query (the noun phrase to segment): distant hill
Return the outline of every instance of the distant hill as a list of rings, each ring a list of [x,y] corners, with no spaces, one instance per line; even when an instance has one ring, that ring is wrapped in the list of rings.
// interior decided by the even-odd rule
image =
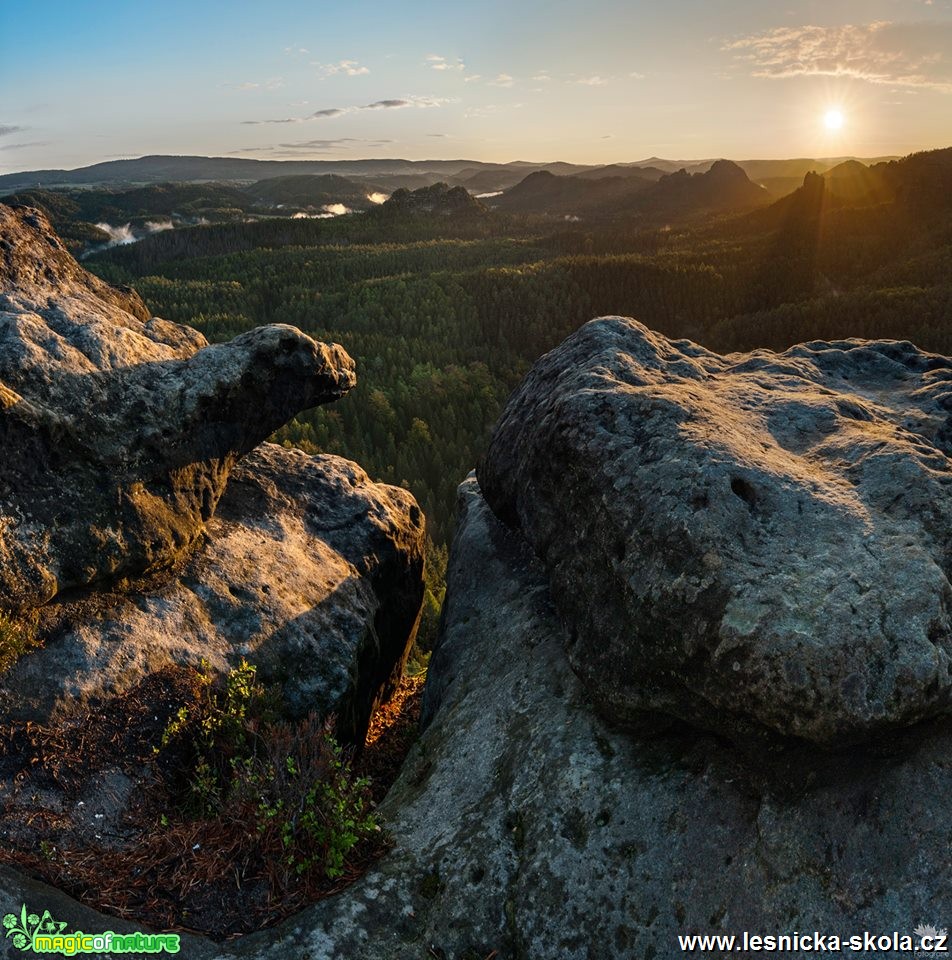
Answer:
[[[258,203],[281,207],[286,206],[317,209],[329,204],[342,204],[351,209],[368,209],[374,205],[369,194],[385,192],[378,186],[361,183],[333,174],[322,174],[316,175],[300,174],[289,176],[271,178],[259,181],[244,189],[244,193]]]
[[[464,187],[472,193],[476,194],[507,190],[526,177],[525,169],[520,168],[504,168],[481,170],[474,172],[471,169],[460,174],[453,178],[453,182]]]
[[[131,242],[155,232],[185,225],[243,220],[254,207],[254,199],[234,185],[215,183],[168,183],[121,190],[112,189],[28,190],[6,195],[3,200],[7,205],[36,207],[44,211],[72,252],[79,255],[92,246],[120,242]]]
[[[487,208],[464,188],[460,186],[450,186],[445,183],[439,183],[412,191],[402,189],[395,191],[385,203],[370,212],[371,216],[386,218],[408,215],[451,216],[455,217],[480,216],[488,213]]]
[[[740,167],[730,161],[719,160],[705,172],[692,174],[683,170],[651,180],[637,176],[637,167],[627,176],[609,176],[604,178],[560,177],[544,172],[534,173],[490,203],[494,208],[506,212],[592,220],[643,219],[651,222],[685,218],[705,213],[741,211],[768,204],[771,198],[765,190],[752,182]]]
[[[833,216],[838,211],[873,207],[881,209],[884,216],[905,221],[911,218],[926,224],[944,224],[952,214],[952,148],[913,154],[898,160],[881,162],[869,167],[854,160],[845,161],[822,173],[808,172],[797,190],[754,215],[752,223],[769,226],[810,227],[819,218]]]
[[[494,163],[464,159],[414,161],[398,158],[339,160],[264,160],[229,157],[175,156],[153,155],[133,159],[111,160],[71,170],[55,169],[28,171],[0,175],[0,195],[27,189],[80,186],[129,186],[171,182],[226,182],[246,185],[267,179],[297,175],[337,175],[352,179],[372,179],[388,192],[402,187],[411,189],[441,181],[464,185],[474,193],[508,189],[529,173],[543,169],[560,176],[580,175],[602,177],[597,170],[609,170],[609,176],[617,172],[603,164],[582,165],[559,161]],[[755,182],[770,177],[796,177],[799,182],[808,170],[826,171],[849,157],[831,159],[743,160],[737,162]],[[645,160],[614,164],[621,170],[648,169],[654,178],[683,169],[690,173],[707,172],[714,160],[671,160],[653,157]],[[868,164],[895,158],[876,158],[864,161]],[[487,175],[471,183],[465,182],[483,173]]]
[[[724,159],[715,161],[706,172],[693,174],[681,171],[662,178],[644,196],[642,205],[644,210],[679,216],[716,212],[732,212],[765,205],[770,202],[770,196],[763,188],[752,182],[742,167],[734,162]]]
[[[606,165],[574,174],[580,179],[587,179],[594,180],[615,177],[628,178],[632,177],[652,181],[658,180],[669,172],[657,167],[645,166],[634,166],[619,164]]]
[[[884,178],[882,171],[877,168],[870,168],[856,160],[848,160],[826,171],[822,175],[830,193],[847,202],[854,204],[885,201],[892,198],[892,191]]]
[[[635,195],[651,186],[651,180],[635,176],[613,177],[591,180],[575,176],[557,176],[547,171],[539,171],[531,174],[518,184],[489,202],[494,208],[508,213],[535,214],[563,217],[603,218],[610,215],[613,210],[630,205]]]
[[[464,160],[411,161],[402,159],[332,160],[298,160],[278,161],[236,158],[185,156],[149,156],[135,159],[108,161],[73,170],[44,170],[0,175],[0,193],[35,187],[100,184],[208,181],[234,181],[249,183],[269,178],[300,174],[335,174],[368,177],[387,174],[411,174],[426,171],[440,172],[445,177],[465,168],[480,165],[478,161]]]

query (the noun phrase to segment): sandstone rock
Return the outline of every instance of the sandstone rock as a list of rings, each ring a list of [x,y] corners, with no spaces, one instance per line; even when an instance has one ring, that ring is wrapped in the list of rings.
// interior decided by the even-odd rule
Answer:
[[[539,958],[621,960],[679,956],[678,934],[895,931],[909,934],[920,924],[946,925],[952,904],[952,856],[947,835],[952,816],[952,727],[946,718],[857,749],[830,754],[797,744],[750,755],[728,741],[681,726],[648,738],[610,725],[589,708],[590,696],[567,662],[559,619],[553,609],[547,572],[518,534],[499,523],[470,479],[461,489],[460,521],[452,549],[442,633],[432,660],[426,694],[427,727],[383,807],[395,847],[372,871],[342,893],[320,902],[275,928],[220,946],[195,938],[182,951],[191,960],[343,960],[466,960]],[[108,929],[113,922],[15,874],[0,870],[3,902],[49,903],[83,930]]]
[[[334,456],[314,456],[264,443],[236,468],[199,550],[171,574],[120,593],[102,592],[54,601],[43,610],[42,629],[48,636],[45,647],[21,659],[0,681],[0,704],[7,719],[38,720],[75,711],[129,688],[144,675],[171,663],[196,665],[204,658],[216,672],[234,667],[243,656],[256,665],[263,680],[279,684],[291,715],[337,713],[339,736],[349,741],[361,742],[372,710],[400,678],[415,632],[423,595],[424,519],[411,494],[399,488],[373,483],[357,465]]]
[[[568,636],[569,660],[608,717],[639,724],[645,711],[660,711],[709,728],[743,736],[768,731],[828,744],[855,741],[947,711],[952,703],[952,624],[950,620],[952,545],[952,360],[921,352],[909,343],[847,341],[799,345],[780,355],[765,351],[720,357],[688,341],[670,341],[630,319],[613,317],[591,322],[539,361],[510,400],[478,472],[487,500],[498,516],[521,530],[545,566]]]
[[[0,206],[0,444],[5,452],[0,467],[0,606],[15,609],[42,604],[66,589],[139,575],[172,561],[195,542],[214,511],[235,462],[302,409],[339,398],[355,384],[354,364],[340,346],[316,343],[294,328],[278,325],[259,328],[222,345],[209,346],[198,332],[151,317],[136,294],[114,290],[85,272],[72,260],[40,212]]]

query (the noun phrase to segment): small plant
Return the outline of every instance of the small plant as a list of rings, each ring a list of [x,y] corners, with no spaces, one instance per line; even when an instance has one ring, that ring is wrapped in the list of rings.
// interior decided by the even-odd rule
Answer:
[[[43,645],[37,634],[38,619],[35,612],[17,618],[0,610],[0,673],[6,672],[16,663],[19,658],[30,650]]]
[[[189,786],[192,801],[201,815],[212,815],[220,808],[233,766],[248,751],[248,719],[253,708],[263,712],[265,699],[264,689],[256,682],[256,669],[244,660],[224,678],[223,684],[215,684],[207,661],[202,660],[197,673],[198,690],[195,704],[181,708],[165,729],[157,752],[178,741],[183,741],[189,754],[190,777]]]
[[[359,843],[380,833],[371,810],[369,781],[353,776],[348,760],[332,735],[332,722],[313,715],[292,724],[277,720],[253,667],[244,661],[217,684],[204,663],[200,671],[197,703],[180,709],[164,731],[158,752],[172,748],[183,750],[188,764],[186,808],[202,817],[251,826],[246,835],[256,846],[270,874],[273,888],[286,889],[294,880],[311,876],[335,880],[345,874],[347,857]]]
[[[269,728],[265,754],[256,757],[241,770],[238,776],[246,796],[256,794],[256,821],[259,834],[268,846],[279,845],[284,866],[290,873],[299,876],[315,871],[331,879],[342,877],[347,856],[360,841],[379,832],[371,810],[369,781],[353,776],[347,761],[331,733],[331,726],[312,715],[296,724],[280,724]]]

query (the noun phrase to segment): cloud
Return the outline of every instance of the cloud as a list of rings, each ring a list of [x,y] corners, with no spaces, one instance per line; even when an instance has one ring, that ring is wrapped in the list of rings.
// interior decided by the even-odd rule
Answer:
[[[500,73],[492,80],[487,82],[492,86],[511,88],[515,82],[514,77],[506,73]]]
[[[465,118],[484,118],[492,116],[503,110],[520,109],[524,107],[524,103],[515,103],[513,104],[489,104],[482,106],[473,107],[467,110],[464,115]]]
[[[482,76],[478,74],[473,74],[468,76],[464,77],[464,82],[473,82],[481,80]]]
[[[26,128],[21,127],[21,126],[5,124],[0,124],[0,136],[4,136],[20,132]]]
[[[245,125],[302,123],[313,120],[330,119],[357,112],[371,110],[382,110],[412,108],[430,108],[439,107],[447,103],[453,102],[451,98],[418,97],[384,99],[357,106],[328,108],[316,111],[305,117],[291,118],[241,121]]]
[[[368,75],[370,72],[369,68],[360,64],[356,60],[344,59],[332,64],[325,64],[315,61],[311,65],[317,68],[324,78],[337,75],[342,75],[351,77]]]
[[[402,99],[384,99],[366,105],[357,109],[371,110],[386,109],[402,109],[413,105],[411,101]]]
[[[45,147],[51,145],[52,141],[34,141],[32,142],[27,142],[8,144],[0,146],[0,150],[5,151],[10,151],[31,148]]]
[[[280,149],[303,150],[336,150],[354,144],[362,144],[366,146],[381,146],[395,142],[390,139],[371,139],[363,138],[346,137],[330,139],[314,139],[277,144]]]
[[[247,91],[259,89],[272,90],[277,90],[284,86],[285,81],[283,77],[274,77],[261,81],[246,81],[239,84],[223,84],[227,87],[231,87],[240,91]]]
[[[267,152],[273,156],[292,157],[302,154],[330,153],[358,144],[365,148],[378,148],[396,142],[390,139],[342,137],[330,139],[314,139],[286,142],[273,145],[257,146],[230,151],[228,155],[263,153]]]
[[[587,77],[577,78],[574,82],[582,85],[593,86],[604,86],[609,82],[607,79],[597,75]]]
[[[898,23],[876,21],[865,25],[783,27],[729,41],[722,47],[739,61],[748,65],[752,76],[773,79],[807,76],[848,77],[872,83],[903,87],[919,87],[952,94],[952,63],[944,57],[952,47],[952,23]]]
[[[461,59],[457,58],[453,61],[449,60],[445,57],[434,54],[430,54],[425,59],[425,64],[435,71],[464,71],[465,65]]]

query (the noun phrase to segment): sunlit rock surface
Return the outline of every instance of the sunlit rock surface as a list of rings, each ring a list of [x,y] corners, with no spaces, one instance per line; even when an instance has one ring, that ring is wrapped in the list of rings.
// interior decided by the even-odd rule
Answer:
[[[127,689],[143,676],[170,663],[198,665],[204,659],[215,672],[224,672],[245,657],[257,666],[261,680],[278,684],[291,715],[336,714],[341,738],[361,742],[372,710],[399,679],[416,629],[423,593],[424,519],[411,494],[400,488],[373,483],[356,464],[335,456],[314,456],[264,443],[235,467],[215,516],[208,523],[200,548],[172,572],[128,586],[125,591],[102,590],[56,601],[41,611],[46,646],[21,659],[0,681],[0,709],[5,717],[23,720],[65,715]]]
[[[258,327],[227,344],[208,346],[199,332],[152,317],[136,294],[115,290],[78,267],[40,212],[0,206],[0,520],[0,606],[19,610],[45,602],[65,590],[135,576],[168,564],[193,544],[214,512],[234,463],[300,410],[342,397],[356,382],[353,362],[340,346],[317,343],[291,326]]]

